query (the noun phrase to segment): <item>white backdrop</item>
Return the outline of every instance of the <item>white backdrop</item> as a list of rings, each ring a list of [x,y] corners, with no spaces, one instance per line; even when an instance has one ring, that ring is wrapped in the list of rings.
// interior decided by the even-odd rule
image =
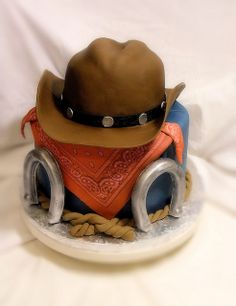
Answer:
[[[153,305],[157,306],[192,305],[235,305],[236,277],[236,249],[234,235],[236,228],[236,160],[236,2],[232,0],[223,1],[215,0],[146,1],[122,0],[118,1],[98,0],[91,1],[69,0],[34,1],[30,0],[0,0],[0,185],[0,305],[113,305]],[[25,227],[19,214],[20,201],[19,194],[23,160],[32,145],[31,137],[24,141],[20,136],[19,127],[21,118],[35,103],[36,86],[44,69],[48,69],[59,76],[64,77],[66,66],[71,56],[86,46],[94,39],[103,35],[117,40],[138,39],[143,41],[161,56],[165,64],[167,88],[173,86],[184,80],[187,86],[181,97],[181,102],[189,109],[191,117],[190,142],[189,151],[198,166],[206,188],[206,202],[199,228],[193,239],[179,251],[164,258],[148,264],[123,267],[104,267],[81,263],[51,251],[34,239]]]

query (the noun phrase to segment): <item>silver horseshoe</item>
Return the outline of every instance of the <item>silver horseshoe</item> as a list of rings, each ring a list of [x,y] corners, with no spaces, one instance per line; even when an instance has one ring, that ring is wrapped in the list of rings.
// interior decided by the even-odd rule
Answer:
[[[152,225],[149,219],[146,204],[146,200],[148,191],[153,182],[160,176],[165,173],[169,173],[172,180],[173,189],[170,207],[169,215],[176,217],[180,217],[182,210],[182,206],[184,201],[185,181],[185,175],[183,170],[174,160],[167,158],[161,158],[148,166],[144,170],[140,175],[137,180],[133,189],[131,199],[131,206],[134,219],[137,228],[144,232],[150,231]]]
[[[51,189],[51,196],[49,209],[48,216],[48,223],[51,224],[59,223],[63,212],[64,206],[64,186],[61,171],[57,162],[52,155],[52,154],[45,149],[40,148],[36,148],[28,153],[25,159],[24,164],[24,172],[23,176],[24,182],[24,197],[29,205],[34,204],[38,204],[38,198],[36,177],[38,165],[41,164],[46,171],[49,178]]]

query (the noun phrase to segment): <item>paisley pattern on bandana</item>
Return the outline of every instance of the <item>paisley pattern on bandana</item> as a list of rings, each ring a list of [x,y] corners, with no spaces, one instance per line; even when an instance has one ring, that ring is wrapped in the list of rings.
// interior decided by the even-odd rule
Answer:
[[[42,129],[37,119],[36,109],[34,108],[22,119],[21,131],[24,136],[24,127],[27,122],[30,122],[36,146],[44,148],[51,152],[59,164],[63,177],[65,186],[95,212],[107,218],[112,218],[120,211],[130,198],[133,186],[140,172],[151,162],[159,158],[170,145],[174,142],[176,150],[176,155],[179,162],[182,163],[182,156],[184,148],[184,142],[181,128],[178,124],[166,122],[163,126],[161,131],[153,141],[145,145],[133,148],[128,148],[114,149],[62,143],[52,139]]]

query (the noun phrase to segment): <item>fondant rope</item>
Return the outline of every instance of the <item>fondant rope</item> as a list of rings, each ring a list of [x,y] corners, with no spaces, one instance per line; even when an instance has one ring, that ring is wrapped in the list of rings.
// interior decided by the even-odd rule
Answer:
[[[114,219],[109,220],[101,216],[94,213],[82,214],[74,212],[66,212],[63,216],[63,221],[69,222],[73,225],[69,232],[74,236],[79,236],[79,237],[83,236],[82,229],[81,225],[85,224],[94,225],[93,233],[104,233],[110,236],[117,238],[121,238],[125,240],[133,240],[135,235],[134,232],[134,227],[127,225],[130,220],[126,219],[121,220],[117,218],[112,218]],[[92,231],[90,228],[90,232]],[[89,226],[88,229],[89,231]],[[87,236],[87,231],[86,234]]]
[[[158,210],[154,213],[149,214],[149,219],[151,222],[152,223],[153,223],[160,220],[165,218],[169,213],[169,207],[170,209],[169,205],[167,205],[163,208],[165,209],[162,209]]]
[[[186,201],[189,197],[190,193],[192,189],[192,179],[191,174],[187,169],[185,176],[186,187],[185,192],[184,200]]]
[[[88,236],[93,235],[97,233],[104,233],[109,236],[116,238],[120,238],[127,241],[132,241],[135,237],[135,227],[134,220],[129,218],[124,219],[114,218],[110,220],[103,217],[97,214],[93,213],[82,214],[77,212],[71,212],[67,210],[64,210],[63,215],[63,221],[68,222],[72,225],[69,231],[72,236],[77,237]],[[154,213],[149,214],[149,218],[151,223],[158,221],[165,218],[169,212],[169,205],[167,205],[162,209],[158,210]],[[185,201],[189,196],[191,190],[192,182],[190,172],[186,171],[186,182]],[[44,195],[42,193],[39,197],[39,201],[43,209],[49,209],[50,200]]]

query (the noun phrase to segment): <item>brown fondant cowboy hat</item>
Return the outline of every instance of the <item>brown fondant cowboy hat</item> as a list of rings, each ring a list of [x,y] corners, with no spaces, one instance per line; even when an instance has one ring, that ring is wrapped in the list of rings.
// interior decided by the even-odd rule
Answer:
[[[172,105],[185,86],[183,82],[172,89],[165,89],[164,69],[161,59],[142,42],[134,40],[121,43],[105,38],[95,40],[85,49],[73,56],[68,65],[64,81],[46,70],[39,83],[37,95],[37,114],[39,122],[46,133],[52,138],[60,142],[87,145],[117,148],[122,147],[133,147],[145,144],[153,140],[159,131],[169,112]]]

